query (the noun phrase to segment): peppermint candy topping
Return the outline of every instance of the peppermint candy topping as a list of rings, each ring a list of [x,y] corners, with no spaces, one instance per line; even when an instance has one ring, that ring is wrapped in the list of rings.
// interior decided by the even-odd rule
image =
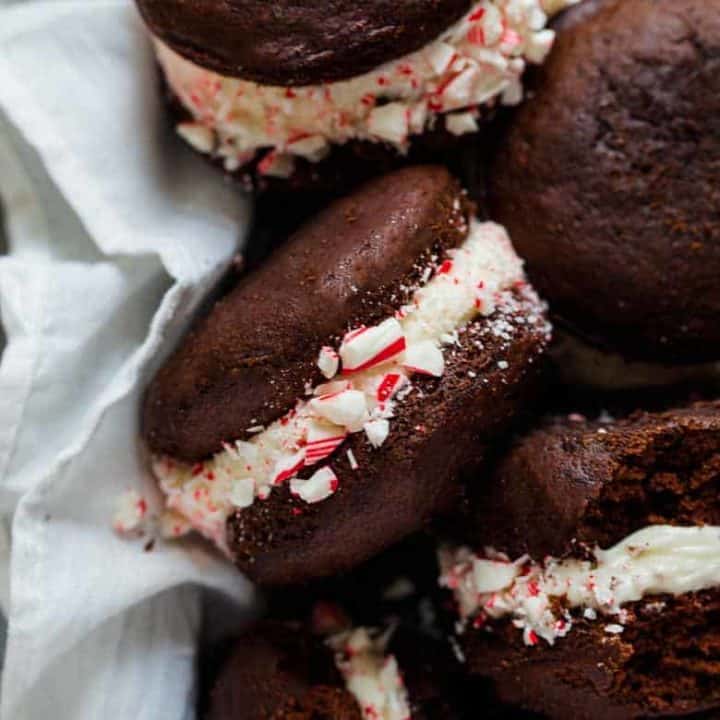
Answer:
[[[323,501],[334,494],[337,490],[339,486],[339,480],[331,468],[326,466],[315,472],[308,480],[296,479],[291,480],[290,485],[291,493],[296,496],[300,497],[305,502],[311,504]]]
[[[234,507],[241,509],[249,507],[253,504],[255,497],[255,481],[251,478],[242,478],[235,481],[233,484],[230,500]]]
[[[368,440],[373,447],[378,448],[385,442],[389,434],[389,422],[387,419],[379,418],[368,422],[363,426]]]
[[[272,484],[278,486],[296,475],[299,470],[303,468],[305,464],[305,451],[301,450],[290,455],[284,455],[278,460],[274,468]]]
[[[404,366],[411,371],[416,373],[438,377],[442,376],[444,372],[444,357],[442,352],[438,346],[432,341],[424,341],[408,347],[405,354]]]
[[[313,412],[333,424],[345,427],[350,432],[356,432],[360,430],[368,419],[368,414],[366,398],[364,393],[358,390],[345,390],[340,392],[315,398],[309,403]]]
[[[339,366],[339,357],[333,348],[325,346],[321,350],[318,358],[317,365],[324,377],[329,380],[333,378],[337,374]]]
[[[195,120],[178,126],[178,133],[198,151],[217,156],[231,173],[259,158],[257,173],[273,177],[289,177],[294,171],[297,157],[316,164],[326,157],[332,146],[355,140],[387,143],[402,153],[408,151],[412,138],[435,126],[438,114],[446,115],[446,127],[456,135],[478,131],[475,114],[481,105],[516,104],[522,99],[522,78],[527,62],[542,63],[554,42],[554,32],[546,28],[547,18],[541,0],[476,0],[460,20],[439,34],[437,38],[420,49],[356,77],[336,83],[298,87],[274,87],[219,75],[185,59],[157,40],[156,51],[170,87]],[[544,0],[546,9],[553,12],[576,0]]]
[[[113,520],[113,527],[115,531],[121,534],[126,534],[141,530],[148,511],[148,504],[144,497],[139,494],[136,490],[130,490],[118,497],[117,508]]]
[[[340,426],[324,424],[312,421],[310,424],[307,435],[307,443],[305,449],[305,465],[308,466],[314,465],[328,457],[343,443],[347,436],[347,431]]]
[[[404,352],[406,345],[402,327],[397,319],[389,318],[376,326],[360,328],[347,334],[340,347],[340,355],[343,365],[343,374],[348,374],[370,369],[375,366],[392,361]]]

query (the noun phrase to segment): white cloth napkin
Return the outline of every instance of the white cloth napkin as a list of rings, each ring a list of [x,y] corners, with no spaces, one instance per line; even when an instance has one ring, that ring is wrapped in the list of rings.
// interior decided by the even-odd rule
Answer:
[[[2,720],[176,720],[194,717],[194,659],[203,616],[202,587],[217,590],[233,602],[231,609],[206,619],[210,624],[242,622],[254,601],[249,584],[201,542],[158,543],[147,553],[143,541],[120,540],[110,529],[117,497],[130,487],[153,494],[138,444],[138,401],[149,376],[182,332],[201,300],[226,269],[242,240],[249,207],[244,197],[178,142],[168,128],[157,95],[157,77],[143,30],[130,0],[90,0],[14,3],[0,2],[0,186],[9,243],[9,255],[0,258],[0,309],[8,343],[0,364],[0,602],[9,621],[0,706]]]

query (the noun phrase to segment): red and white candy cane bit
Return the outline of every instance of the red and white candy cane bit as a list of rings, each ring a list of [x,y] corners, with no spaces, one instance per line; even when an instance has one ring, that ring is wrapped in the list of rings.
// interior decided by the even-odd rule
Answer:
[[[276,464],[273,471],[273,485],[279,485],[296,475],[305,463],[305,450],[303,449],[293,454],[282,457]]]
[[[445,259],[442,263],[437,270],[437,275],[447,274],[450,273],[453,267],[453,261],[449,259]]]
[[[382,378],[376,392],[376,399],[379,404],[383,404],[392,398],[403,386],[407,382],[407,378],[399,373],[387,373]]]
[[[365,370],[397,358],[405,350],[406,344],[402,328],[396,318],[389,318],[375,327],[366,328],[359,332],[352,332],[345,336],[340,347],[340,355],[343,365],[343,374],[358,372]]]
[[[442,352],[438,346],[432,341],[422,341],[407,348],[403,365],[409,370],[416,373],[438,377],[442,376],[444,372],[444,357]]]
[[[312,399],[309,404],[312,411],[318,416],[333,424],[346,428],[351,432],[359,431],[368,418],[367,401],[363,392],[356,390],[345,390],[341,392]]]
[[[328,346],[324,346],[321,350],[317,361],[317,365],[324,377],[329,380],[337,374],[339,367],[339,355],[334,349]]]
[[[326,466],[318,470],[307,480],[296,479],[291,480],[290,485],[291,493],[309,504],[320,502],[333,495],[337,490],[339,486],[339,481],[335,473],[331,468]]]
[[[323,425],[313,422],[310,426],[307,434],[305,450],[306,454],[305,459],[305,466],[313,465],[331,455],[344,441],[347,436],[347,433],[344,428],[334,425]]]

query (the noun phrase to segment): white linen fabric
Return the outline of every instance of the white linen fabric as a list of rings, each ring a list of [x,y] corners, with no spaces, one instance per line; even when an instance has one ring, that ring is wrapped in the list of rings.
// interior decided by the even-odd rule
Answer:
[[[194,666],[201,627],[216,633],[220,625],[241,625],[251,614],[254,600],[250,585],[201,541],[159,542],[145,552],[145,540],[123,540],[112,533],[111,522],[118,496],[131,487],[152,498],[155,488],[147,473],[138,439],[138,410],[143,387],[240,248],[248,222],[248,200],[184,147],[167,126],[157,94],[157,76],[143,29],[130,0],[87,0],[17,3],[0,1],[0,186],[8,248],[0,260],[0,309],[7,342],[0,363],[0,605],[9,622],[0,702],[2,720],[186,719],[194,717]],[[219,591],[225,605],[208,614],[205,590]]]

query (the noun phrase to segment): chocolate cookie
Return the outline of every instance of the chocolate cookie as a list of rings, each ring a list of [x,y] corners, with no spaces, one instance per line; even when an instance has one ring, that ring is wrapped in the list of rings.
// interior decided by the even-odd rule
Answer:
[[[657,414],[638,413],[622,421],[590,422],[581,417],[559,418],[521,440],[499,466],[491,484],[475,498],[475,534],[472,547],[485,548],[477,553],[467,548],[442,551],[443,583],[453,589],[466,629],[461,639],[471,673],[492,679],[501,701],[560,720],[571,718],[595,720],[685,716],[720,710],[720,494],[720,402],[711,402]]]
[[[458,144],[461,137],[477,133],[490,109],[497,104],[519,103],[526,63],[542,63],[555,37],[547,28],[542,0],[439,0],[393,4],[390,10],[388,2],[354,3],[338,0],[332,3],[264,3],[243,1],[202,3],[138,0],[154,38],[157,57],[172,104],[182,112],[176,131],[194,148],[212,158],[229,173],[260,189],[284,186],[307,189],[327,186],[338,175],[346,187],[370,168],[373,158],[379,158],[381,168],[404,161],[420,139],[423,153],[439,152],[432,160],[442,159],[443,149]]]
[[[417,634],[402,631],[386,633],[366,628],[349,629],[322,641],[300,625],[265,622],[241,638],[219,677],[212,694],[208,720],[403,720],[412,716],[415,720],[457,720],[458,716],[445,695],[448,688],[443,681],[450,673],[445,658],[432,641]]]
[[[566,14],[551,60],[539,71],[533,101],[519,110],[502,142],[491,175],[491,216],[507,226],[520,253],[526,258],[531,279],[548,298],[557,319],[591,343],[633,358],[665,363],[716,360],[720,355],[720,291],[715,280],[720,261],[720,228],[717,171],[720,164],[720,2],[716,0],[606,0],[587,10],[582,5]]]
[[[145,405],[144,432],[168,506],[227,551],[241,568],[261,584],[296,583],[349,569],[420,528],[432,515],[454,504],[459,471],[480,465],[490,442],[507,426],[526,398],[550,333],[541,302],[525,282],[520,261],[501,227],[475,220],[465,194],[443,168],[417,166],[376,181],[330,207],[296,233],[267,263],[245,279],[199,324],[151,384]]]

